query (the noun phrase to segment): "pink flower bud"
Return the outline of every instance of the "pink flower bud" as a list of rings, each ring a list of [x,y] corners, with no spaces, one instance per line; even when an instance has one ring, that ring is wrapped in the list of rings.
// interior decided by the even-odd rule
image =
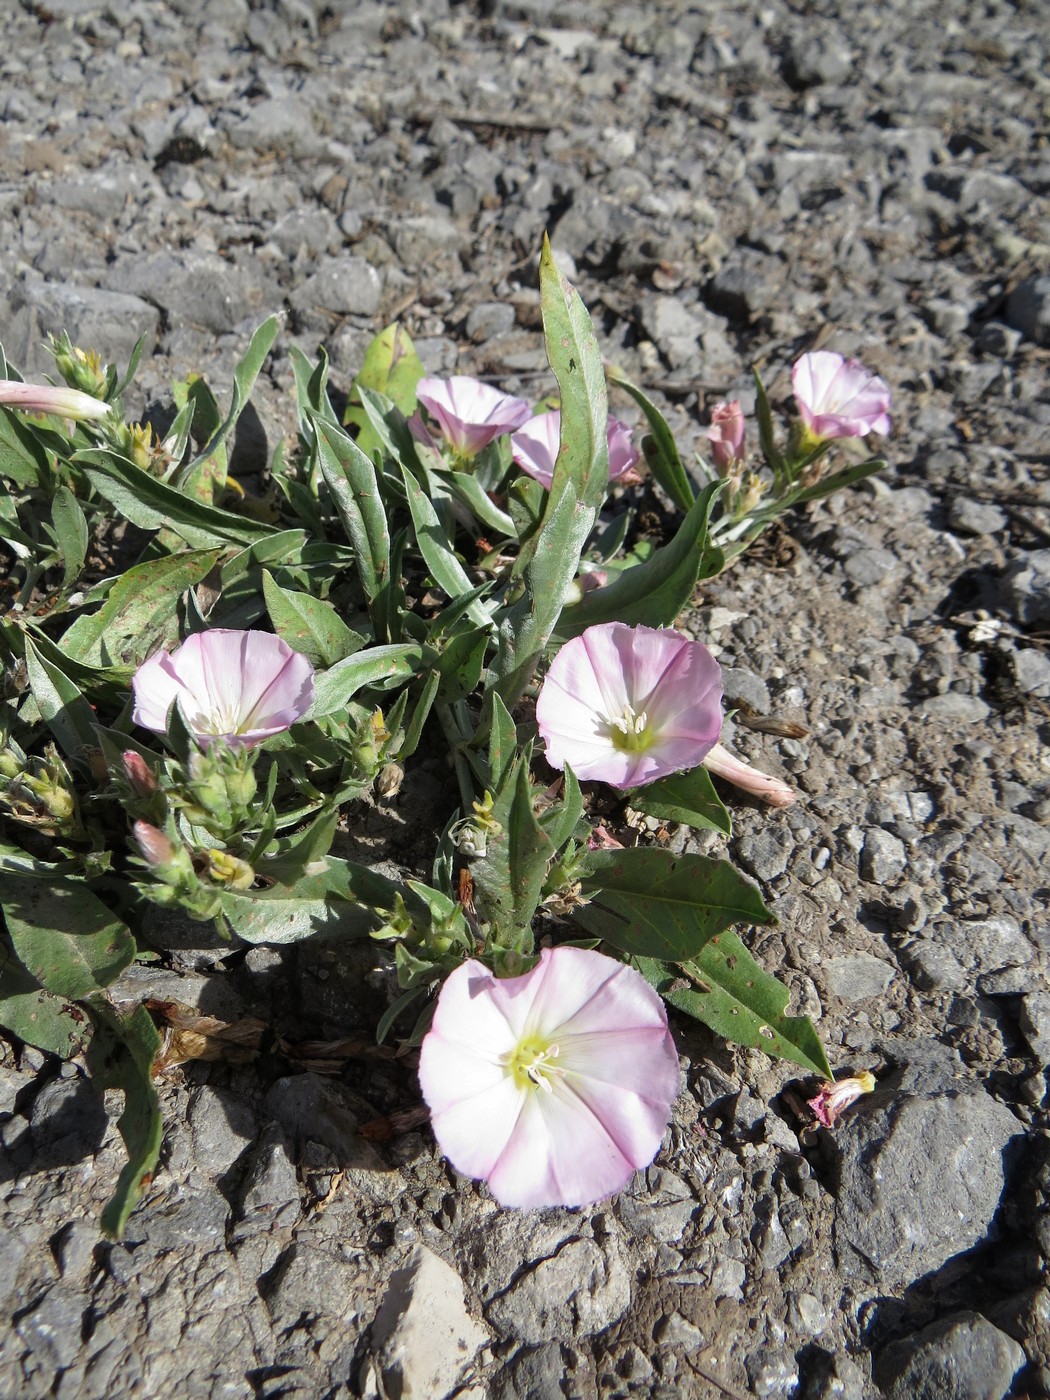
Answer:
[[[135,796],[145,800],[153,796],[158,790],[157,780],[152,770],[139,753],[129,749],[122,754],[122,763],[127,780]]]
[[[796,794],[788,785],[777,778],[764,774],[733,754],[718,743],[704,756],[703,763],[708,770],[761,798],[772,806],[785,807],[795,802]]]
[[[716,404],[712,412],[711,425],[707,432],[712,459],[716,468],[721,475],[731,475],[744,459],[745,422],[740,402],[735,400]]]
[[[169,865],[176,853],[176,848],[170,839],[160,830],[144,820],[134,822],[133,831],[135,839],[143,858],[150,867],[156,868]]]
[[[78,390],[62,386],[49,386],[43,387],[10,380],[0,380],[0,405],[38,413],[49,413],[76,420],[103,419],[111,413],[109,404]]]

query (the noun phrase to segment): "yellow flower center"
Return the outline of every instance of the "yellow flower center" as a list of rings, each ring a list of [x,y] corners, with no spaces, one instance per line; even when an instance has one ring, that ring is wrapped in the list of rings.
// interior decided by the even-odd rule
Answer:
[[[645,711],[637,712],[629,702],[625,706],[621,716],[612,718],[607,721],[608,733],[615,748],[629,752],[640,752],[649,748],[653,741],[653,733],[648,727],[648,716]]]
[[[548,1093],[552,1092],[551,1078],[564,1076],[565,1070],[552,1062],[559,1056],[559,1046],[538,1035],[531,1035],[523,1038],[514,1049],[503,1056],[503,1062],[519,1089],[528,1090],[540,1089]]]

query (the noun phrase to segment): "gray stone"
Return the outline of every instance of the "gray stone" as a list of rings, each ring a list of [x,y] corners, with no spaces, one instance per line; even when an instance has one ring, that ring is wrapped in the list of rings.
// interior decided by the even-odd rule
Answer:
[[[83,349],[97,349],[107,360],[125,366],[140,336],[146,335],[145,356],[151,354],[160,319],[157,308],[144,299],[120,291],[81,286],[70,282],[45,282],[29,276],[23,281],[15,283],[8,294],[3,336],[5,353],[24,371],[54,371],[54,361],[41,346],[48,334],[66,330],[73,344]]]
[[[902,875],[907,867],[907,854],[904,844],[899,837],[881,828],[874,828],[866,832],[860,863],[861,877],[866,881],[882,885],[893,883]]]
[[[884,995],[895,975],[893,967],[882,959],[863,953],[832,959],[827,965],[826,973],[828,988],[835,995],[847,1001],[860,1001]]]
[[[962,534],[979,536],[997,533],[1005,529],[1008,524],[1008,517],[1002,509],[993,504],[978,502],[967,496],[960,495],[951,497],[948,513],[948,523],[951,529]]]
[[[474,307],[468,315],[465,327],[467,335],[475,342],[484,342],[497,335],[509,332],[515,327],[516,315],[513,305],[503,302],[485,302]]]
[[[956,954],[973,965],[979,973],[994,972],[1007,967],[1027,966],[1032,960],[1035,951],[1023,933],[1016,919],[1008,915],[999,915],[988,919],[961,921],[940,931],[950,943]]]
[[[940,942],[925,939],[911,944],[901,950],[900,957],[912,980],[919,989],[927,991],[958,990],[968,984],[969,980],[966,970],[950,949]]]
[[[107,272],[108,285],[114,290],[129,291],[163,309],[173,326],[191,325],[215,333],[229,332],[246,319],[263,316],[280,302],[279,294],[259,265],[252,265],[250,270],[209,250],[160,251],[158,253],[119,258]]]
[[[509,1288],[491,1301],[485,1311],[491,1323],[505,1336],[525,1336],[538,1341],[555,1340],[578,1333],[584,1335],[600,1331],[621,1317],[630,1305],[631,1281],[618,1240],[610,1234],[601,1243],[585,1238],[569,1239],[551,1256],[526,1265]]]
[[[1019,1025],[1034,1054],[1043,1066],[1050,1065],[1050,991],[1033,991],[1023,997],[1019,1015]]]
[[[884,579],[897,567],[898,561],[895,555],[888,550],[881,548],[860,549],[846,558],[843,564],[844,570],[853,584],[859,587],[868,587],[876,585]]]
[[[562,1393],[562,1383],[566,1374],[566,1365],[561,1344],[555,1340],[542,1345],[524,1348],[515,1356],[514,1360],[497,1375],[492,1388],[493,1400],[531,1400],[543,1396],[555,1397]]]
[[[300,1240],[290,1246],[264,1287],[264,1300],[275,1327],[280,1328],[299,1325],[302,1318],[326,1317],[347,1321],[357,1318],[367,1298],[366,1283],[359,1258],[354,1250],[341,1251],[336,1241],[322,1245],[313,1240]]]
[[[1003,1154],[1022,1126],[1008,1109],[981,1092],[940,1094],[932,1097],[896,1097],[892,1091],[878,1090],[841,1123],[831,1141],[838,1172],[835,1242],[839,1263],[846,1273],[892,1288],[902,1287],[980,1243],[988,1234],[1004,1185]]]
[[[1017,622],[1025,627],[1050,622],[1050,548],[1032,551],[1012,561],[1003,573],[999,586],[1003,602]]]
[[[667,1243],[681,1239],[699,1204],[686,1182],[673,1173],[656,1168],[651,1168],[616,1199],[616,1212],[631,1236],[635,1238],[649,1237]]]
[[[786,870],[792,846],[791,834],[783,829],[768,828],[755,833],[750,833],[741,837],[737,843],[737,858],[744,869],[760,881],[767,882],[782,874]]]
[[[1013,654],[1014,675],[1018,689],[1024,693],[1040,698],[1050,697],[1050,657],[1045,651],[1034,648],[1018,648]]]
[[[278,1208],[299,1200],[299,1187],[290,1149],[284,1134],[277,1125],[269,1125],[251,1151],[241,1187],[241,1206],[245,1214],[264,1209]]]
[[[256,1117],[245,1100],[227,1090],[204,1085],[195,1089],[190,1096],[187,1114],[195,1157],[200,1168],[214,1179],[225,1174],[245,1149],[256,1133]]]
[[[830,83],[835,84],[843,82],[852,71],[852,57],[848,44],[838,35],[814,34],[807,25],[806,32],[792,39],[789,43],[783,65],[784,76],[793,88],[804,89]]]
[[[227,123],[230,143],[235,147],[278,152],[301,158],[315,156],[323,152],[324,144],[314,128],[314,107],[303,99],[291,95],[266,98],[253,104],[239,118],[234,118]]]
[[[991,712],[990,707],[987,703],[976,696],[949,690],[944,693],[931,696],[922,701],[923,713],[929,717],[950,723],[978,724],[987,720]]]
[[[712,310],[734,322],[747,324],[770,312],[783,285],[785,268],[780,259],[749,248],[737,249],[711,280],[704,292],[705,301]]]
[[[309,278],[292,294],[291,303],[298,312],[329,312],[341,315],[373,316],[379,308],[382,291],[382,282],[378,271],[364,258],[352,255],[323,258],[317,272]]]
[[[753,1395],[762,1400],[787,1400],[796,1395],[800,1377],[798,1364],[792,1352],[767,1346],[746,1358],[745,1366]]]
[[[770,693],[766,682],[752,671],[741,667],[725,667],[722,671],[723,686],[725,703],[728,708],[743,704],[756,714],[766,715],[770,712],[771,704]]]
[[[1026,1362],[1023,1348],[976,1312],[963,1312],[939,1321],[883,1349],[876,1360],[874,1372],[887,1400],[980,1400],[1003,1400],[1011,1393],[1013,1377]]]
[[[52,1370],[61,1370],[71,1366],[80,1349],[82,1322],[86,1300],[77,1290],[64,1284],[56,1284],[18,1321],[16,1329],[20,1338],[34,1355]]]
[[[1045,273],[1022,281],[1008,296],[1005,309],[1005,318],[1008,324],[1018,330],[1028,339],[1042,346],[1050,346],[1050,274]]]
[[[419,1245],[406,1265],[394,1272],[372,1327],[372,1342],[387,1394],[407,1396],[446,1396],[454,1391],[466,1366],[489,1340],[488,1330],[471,1316],[467,1308],[463,1284],[455,1270],[427,1248]]]

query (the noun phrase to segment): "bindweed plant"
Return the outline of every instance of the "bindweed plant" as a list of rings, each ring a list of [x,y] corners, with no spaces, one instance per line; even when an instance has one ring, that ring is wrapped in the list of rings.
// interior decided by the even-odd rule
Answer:
[[[82,1053],[101,1087],[122,1090],[128,1161],[102,1223],[117,1236],[156,1167],[161,1124],[153,1078],[161,1036],[148,1008],[115,1000],[107,989],[148,948],[143,934],[152,905],[210,923],[231,945],[288,943],[320,934],[371,940],[396,971],[399,991],[376,1030],[421,1045],[421,1080],[439,1143],[459,1170],[485,1179],[508,1205],[583,1204],[615,1191],[656,1153],[678,1082],[662,999],[723,1035],[831,1079],[825,1053],[809,1019],[787,1015],[788,990],[756,963],[735,928],[773,921],[758,891],[725,860],[621,843],[591,813],[599,785],[612,785],[640,812],[728,835],[732,827],[711,772],[782,806],[794,795],[722,747],[721,671],[709,650],[672,629],[696,590],[784,512],[879,470],[879,459],[826,472],[835,439],[888,431],[886,386],[855,363],[823,352],[802,357],[793,373],[799,417],[782,437],[757,378],[758,461],[738,403],[718,406],[709,434],[710,459],[687,469],[655,404],[616,372],[608,376],[640,405],[648,428],[640,447],[607,409],[607,376],[588,314],[543,247],[540,300],[558,407],[542,411],[469,378],[428,379],[403,327],[387,327],[368,352],[341,423],[327,394],[328,364],[293,351],[299,438],[269,464],[265,496],[250,496],[229,474],[228,443],[279,328],[272,318],[251,339],[225,411],[200,379],[174,385],[176,416],[164,439],[122,417],[123,376],[63,338],[52,345],[61,386],[25,386],[0,354],[0,526],[13,602],[0,624],[0,873],[6,934],[0,952],[0,1024],[21,1040],[64,1059]],[[423,743],[448,757],[449,807],[427,880],[397,880],[331,853],[338,825],[367,791],[392,798]],[[628,503],[644,469],[681,516],[671,537],[654,545],[631,537]]]

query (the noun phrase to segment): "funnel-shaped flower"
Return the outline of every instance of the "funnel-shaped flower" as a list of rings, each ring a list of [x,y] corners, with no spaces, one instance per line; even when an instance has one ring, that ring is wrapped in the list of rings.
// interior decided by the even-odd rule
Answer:
[[[251,747],[288,728],[304,716],[313,699],[313,668],[309,660],[272,634],[254,631],[216,629],[192,635],[171,653],[158,652],[141,665],[133,678],[135,722],[158,733],[166,732],[169,708],[177,701],[189,731],[203,744],[219,739],[235,747]]]
[[[454,376],[446,380],[430,377],[423,378],[416,386],[417,399],[437,423],[443,435],[458,455],[465,458],[473,457],[497,437],[512,432],[530,416],[531,408],[527,402],[503,393],[476,379],[466,376]]]
[[[735,400],[716,404],[712,412],[711,425],[707,432],[712,460],[721,475],[731,475],[744,461],[745,421],[740,402]]]
[[[560,444],[561,414],[554,410],[533,417],[515,432],[511,439],[512,457],[517,466],[549,489]],[[640,454],[632,442],[630,426],[614,418],[609,418],[607,425],[610,481],[623,477],[638,463]]]
[[[702,761],[708,770],[761,798],[773,806],[786,807],[795,801],[796,795],[792,788],[781,780],[760,771],[727,750],[717,742]]]
[[[562,648],[547,673],[537,701],[536,716],[550,765],[561,770],[568,763],[578,778],[600,780],[622,789],[649,783],[670,773],[698,766],[717,742],[722,722],[721,669],[708,649],[672,630],[608,623],[589,628]]]
[[[802,421],[811,441],[816,442],[848,437],[863,436],[873,432],[885,435],[891,431],[889,387],[879,376],[871,373],[859,362],[828,351],[817,351],[803,355],[792,368],[792,387]]]
[[[487,1180],[493,1194],[502,1205],[530,1208],[585,1205],[621,1190],[634,1171],[653,1160],[668,1122],[679,1079],[678,1059],[660,997],[635,970],[597,952],[564,946],[541,953],[539,964],[524,976],[500,980],[476,960],[464,963],[446,979],[420,1056],[420,1080],[440,1148],[459,1172]]]
[[[0,405],[38,413],[48,413],[79,421],[106,418],[111,412],[110,404],[76,389],[63,386],[40,386],[9,380],[0,380]]]

